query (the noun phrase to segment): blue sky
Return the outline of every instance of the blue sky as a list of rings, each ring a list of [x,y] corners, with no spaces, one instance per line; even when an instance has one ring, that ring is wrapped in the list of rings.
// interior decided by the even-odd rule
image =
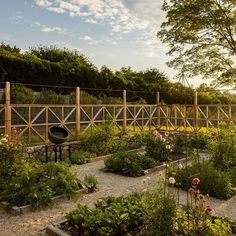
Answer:
[[[7,1],[1,0],[1,4],[0,13],[1,17],[0,26],[0,40],[6,43],[20,47],[23,51],[28,49],[29,47],[39,45],[56,45],[61,48],[66,47],[70,49],[76,49],[85,55],[99,68],[103,65],[105,65],[114,70],[130,66],[135,70],[142,70],[148,68],[155,67],[164,72],[169,78],[173,78],[175,71],[167,67],[165,64],[170,58],[165,55],[167,48],[157,39],[156,35],[161,23],[164,19],[164,14],[161,10],[162,1],[154,0],[9,0]],[[190,84],[199,84],[200,80],[190,80]]]

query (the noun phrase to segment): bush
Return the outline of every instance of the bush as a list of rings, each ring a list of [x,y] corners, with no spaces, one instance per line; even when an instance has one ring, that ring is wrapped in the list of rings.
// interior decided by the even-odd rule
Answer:
[[[71,164],[78,164],[76,165],[84,164],[88,162],[90,158],[92,158],[96,156],[95,154],[83,151],[78,151],[76,150],[72,152],[71,155]]]
[[[220,172],[211,165],[212,164],[208,162],[205,162],[201,163],[193,163],[192,165],[184,167],[184,168],[176,170],[176,182],[178,186],[186,190],[190,188],[191,186],[191,181],[193,176],[198,176],[201,180],[201,181],[199,185],[199,190],[205,194],[209,194],[211,196],[223,199],[225,199],[229,198],[232,194],[231,188],[232,186],[230,177],[228,173],[224,172]]]
[[[106,159],[105,162],[105,167],[107,171],[116,172],[114,173],[119,173],[130,176],[139,176],[143,175],[145,169],[153,168],[156,164],[154,160],[146,156],[137,153],[131,152],[119,152],[115,154],[114,154]]]
[[[11,101],[12,103],[21,104],[29,104],[33,103],[35,98],[34,93],[35,92],[31,89],[19,84],[20,85],[13,85],[11,89]]]
[[[65,227],[74,235],[89,235],[93,236],[118,235],[133,235],[133,233],[139,229],[142,224],[143,217],[142,219],[143,212],[140,197],[138,194],[128,196],[114,197],[109,196],[98,200],[96,204],[95,203],[96,208],[92,210],[85,206],[79,204],[76,209],[66,214],[66,218],[68,221],[68,225]]]
[[[157,135],[149,135],[146,139],[146,155],[152,158],[158,162],[165,162],[169,159],[171,150],[172,150],[172,146],[169,141],[157,132]]]
[[[97,190],[97,178],[93,175],[86,175],[85,178],[84,183],[87,188],[88,188],[88,192],[93,192]]]
[[[55,93],[54,91],[50,90],[43,89],[40,93],[38,98],[37,99],[37,103],[42,104],[64,104],[66,103],[65,98],[66,97],[60,94]]]
[[[173,235],[175,218],[177,208],[174,196],[170,193],[164,193],[164,188],[165,188],[163,180],[160,180],[154,189],[152,189],[146,192],[145,193],[142,199],[143,206],[144,210],[144,223],[142,231],[142,235],[157,236],[169,236]]]
[[[189,143],[191,147],[191,148],[198,149],[206,150],[208,145],[209,137],[210,139],[209,135],[199,132],[198,133],[194,133],[191,137]]]
[[[52,202],[52,197],[58,195],[65,194],[69,197],[82,186],[74,173],[66,166],[60,163],[51,163],[43,164],[27,157],[27,154],[21,144],[16,140],[10,140],[3,136],[0,141],[0,180],[0,200],[9,202],[12,205],[16,205],[20,206],[30,204],[36,208],[48,205]]]
[[[221,129],[214,138],[211,139],[211,141],[209,145],[209,151],[211,155],[211,160],[214,166],[218,169],[223,170],[227,170],[233,167],[236,167],[236,130],[234,127],[230,127],[226,128],[226,127],[222,125]]]
[[[96,155],[100,155],[107,154],[111,152],[114,145],[113,146],[114,140],[114,135],[113,126],[109,123],[105,123],[104,125],[98,126],[95,130],[94,129],[92,134],[85,134],[85,135],[81,137],[80,144],[80,148],[85,151],[88,152],[92,153],[96,153]]]

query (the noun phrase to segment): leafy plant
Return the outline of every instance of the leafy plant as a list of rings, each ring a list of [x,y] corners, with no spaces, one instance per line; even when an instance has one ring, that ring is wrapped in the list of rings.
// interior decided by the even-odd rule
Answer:
[[[78,165],[87,163],[89,160],[90,159],[96,156],[97,155],[84,151],[80,151],[76,150],[72,152],[71,157],[71,164],[76,164]]]
[[[112,235],[126,235],[133,234],[134,232],[139,230],[142,223],[143,217],[143,212],[140,197],[137,193],[126,197],[125,196],[119,197],[113,197],[109,196],[98,200],[96,204],[95,203],[96,208],[92,210],[86,206],[78,205],[76,209],[66,214],[66,219],[68,220],[68,224],[67,228],[71,231],[72,234],[83,235],[99,236]]]
[[[201,180],[201,182],[198,187],[201,192],[205,194],[209,194],[211,196],[220,198],[225,199],[229,198],[232,194],[231,188],[232,186],[231,179],[229,174],[225,172],[220,172],[215,168],[213,167],[211,163],[205,161],[205,162],[201,163],[195,162],[191,164],[193,165],[185,166],[184,168],[178,169],[174,171],[176,174],[176,186],[180,187],[186,190],[190,188],[191,186],[191,181],[193,176],[199,177]]]
[[[93,192],[97,190],[97,178],[93,175],[86,175],[84,181],[85,186],[88,188],[88,192]]]
[[[150,135],[146,138],[146,155],[152,158],[158,162],[163,162],[167,161],[170,157],[170,153],[171,153],[173,147],[171,143],[167,139],[167,137],[163,137],[159,132],[155,131],[154,134]]]
[[[142,196],[142,200],[144,211],[144,222],[142,231],[142,235],[146,235],[155,236],[157,235],[162,236],[169,236],[173,235],[174,231],[174,225],[177,208],[175,201],[174,195],[170,193],[165,193],[164,188],[165,188],[164,184],[164,180],[160,179],[154,188],[149,189],[145,192],[143,198]]]
[[[0,164],[2,168],[0,170],[0,200],[5,201],[11,204],[20,206],[30,204],[36,208],[49,205],[52,201],[52,197],[63,194],[65,194],[70,198],[76,190],[80,189],[82,185],[77,178],[75,173],[71,171],[68,167],[60,163],[52,163],[52,162],[44,164],[28,157],[26,152],[19,141],[15,139],[8,139],[8,137],[2,137],[0,141]]]
[[[212,138],[210,143],[209,146],[209,151],[211,155],[211,160],[213,164],[217,169],[222,170],[227,170],[233,167],[236,167],[236,131],[235,127],[226,127],[226,125],[222,124],[221,123],[221,128],[214,138]]]
[[[104,160],[106,170],[112,172],[119,173],[130,176],[139,176],[143,175],[145,169],[153,168],[156,164],[154,160],[146,156],[137,153],[131,152],[119,152],[115,154],[114,154],[106,159]]]
[[[188,201],[187,206],[177,212],[176,216],[175,229],[178,235],[191,235],[196,236],[198,235],[203,236],[207,235],[211,236],[218,235],[224,236],[231,235],[231,228],[229,223],[225,220],[212,216],[212,212],[215,210],[210,207],[205,206],[206,197],[199,191],[198,187],[202,180],[198,178],[193,178],[192,181],[191,186],[188,190],[190,196],[190,200]]]

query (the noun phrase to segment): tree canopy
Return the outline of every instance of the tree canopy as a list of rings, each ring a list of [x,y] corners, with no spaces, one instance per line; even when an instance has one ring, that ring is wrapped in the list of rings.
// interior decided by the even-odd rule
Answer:
[[[166,21],[162,23],[161,30],[157,33],[163,43],[167,43],[170,48],[168,54],[176,57],[167,64],[180,72],[176,76],[192,77],[201,75],[204,78],[212,78],[217,85],[236,84],[236,4],[236,0],[165,0],[163,4],[162,8],[166,13]]]
[[[94,65],[83,55],[76,51],[71,51],[67,49],[60,49],[53,46],[47,47],[41,46],[32,48],[26,53],[22,54],[18,48],[3,44],[0,48],[0,78],[2,82],[9,81],[16,84],[33,84],[35,85],[27,88],[21,85],[16,86],[12,86],[12,102],[21,103],[31,103],[35,102],[42,103],[63,103],[65,99],[62,95],[69,95],[72,103],[76,96],[70,92],[74,91],[74,87],[78,86],[88,93],[83,93],[83,103],[93,103],[102,101],[105,103],[122,103],[122,90],[127,89],[127,102],[138,102],[151,104],[156,102],[156,91],[160,92],[161,102],[172,104],[193,104],[193,88],[184,86],[182,83],[172,83],[164,73],[155,68],[146,69],[146,70],[135,71],[130,67],[124,67],[117,71],[113,71],[106,66],[102,66],[100,70]],[[215,91],[208,87],[202,85],[198,100],[207,103],[228,103],[229,100],[219,92]],[[39,96],[33,96],[35,91],[40,92]],[[211,89],[210,93],[203,92]]]

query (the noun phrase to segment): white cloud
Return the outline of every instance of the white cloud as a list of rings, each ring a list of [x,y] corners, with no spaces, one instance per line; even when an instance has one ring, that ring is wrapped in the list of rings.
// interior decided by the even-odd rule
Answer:
[[[44,25],[43,25],[38,22],[34,22],[35,25],[41,28],[41,32],[48,33],[54,32],[58,34],[66,34],[67,30],[65,28],[57,27],[51,27]]]
[[[55,32],[59,34],[62,34],[66,32],[66,29],[58,27],[51,27],[43,26],[41,29],[42,32],[47,32],[45,33],[51,32]]]
[[[139,39],[135,41],[143,46],[143,55],[150,57],[158,57],[160,53],[164,55],[165,49],[161,45],[160,41],[157,40],[156,33],[157,30],[164,18],[164,14],[160,10],[162,2],[155,0],[66,0],[35,0],[36,4],[49,10],[62,14],[67,14],[72,17],[76,17],[77,16],[81,18],[87,23],[106,25],[110,26],[112,34],[115,34],[107,38],[93,39],[87,35],[81,38],[82,40],[87,41],[91,44],[96,44],[102,42],[107,42],[115,45],[119,39],[115,39],[123,35],[133,32],[139,33]]]
[[[90,36],[86,35],[82,36],[84,37],[81,37],[82,40],[87,41],[92,41],[92,38]]]

